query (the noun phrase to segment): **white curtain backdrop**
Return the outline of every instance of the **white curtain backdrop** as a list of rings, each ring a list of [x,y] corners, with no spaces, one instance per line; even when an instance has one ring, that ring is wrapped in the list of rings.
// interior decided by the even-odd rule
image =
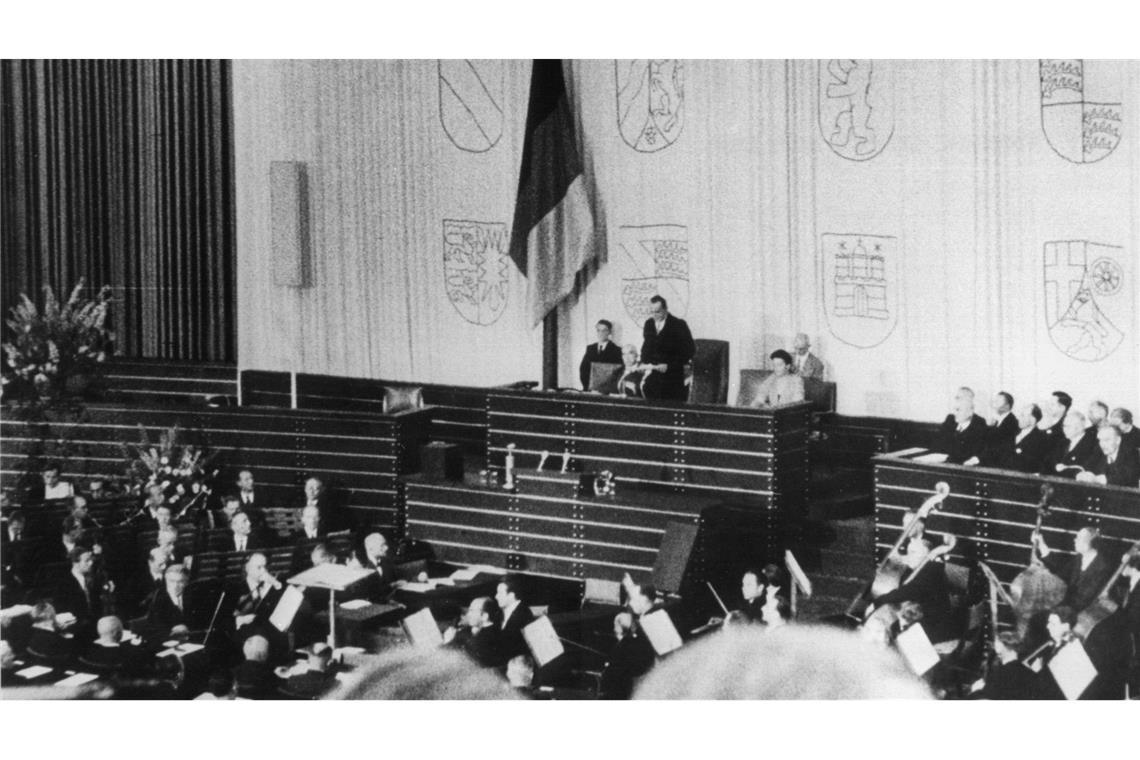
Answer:
[[[734,397],[738,369],[765,366],[765,355],[806,331],[838,387],[842,414],[938,419],[957,385],[972,385],[983,399],[1003,388],[1021,399],[1040,399],[1056,388],[1070,391],[1082,405],[1097,397],[1111,404],[1140,408],[1140,322],[1136,298],[1140,277],[1139,62],[939,61],[589,61],[567,65],[572,104],[579,116],[586,164],[596,177],[608,259],[584,292],[561,308],[560,378],[574,385],[578,361],[598,318],[615,322],[618,342],[639,344],[646,297],[660,291],[699,337],[730,340]],[[513,213],[530,62],[345,61],[237,61],[234,68],[239,264],[239,360],[242,367],[473,384],[540,378],[542,333],[526,324],[525,281],[507,261],[505,288],[496,269]],[[300,290],[273,285],[268,182],[270,161],[306,162],[312,208],[312,286]]]

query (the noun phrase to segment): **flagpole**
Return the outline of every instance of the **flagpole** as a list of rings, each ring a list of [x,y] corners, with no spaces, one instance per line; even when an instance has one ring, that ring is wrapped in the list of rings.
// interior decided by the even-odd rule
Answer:
[[[558,308],[552,308],[543,319],[543,388],[558,388]]]

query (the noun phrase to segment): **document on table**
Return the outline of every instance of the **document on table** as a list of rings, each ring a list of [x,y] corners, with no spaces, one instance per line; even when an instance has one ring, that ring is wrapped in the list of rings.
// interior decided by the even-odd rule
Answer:
[[[82,685],[98,679],[99,675],[87,673],[77,673],[68,677],[56,682],[55,686],[64,686],[66,687]]]
[[[17,675],[27,679],[33,679],[51,672],[53,669],[49,667],[38,665],[34,665],[15,672]]]
[[[340,603],[340,608],[347,610],[355,610],[367,607],[371,602],[366,599],[353,599]]]
[[[931,453],[914,457],[912,461],[923,463],[944,463],[948,460],[948,455],[943,453]]]
[[[425,583],[421,582],[409,582],[400,587],[400,590],[416,593],[424,593],[432,590],[436,587],[430,582]]]

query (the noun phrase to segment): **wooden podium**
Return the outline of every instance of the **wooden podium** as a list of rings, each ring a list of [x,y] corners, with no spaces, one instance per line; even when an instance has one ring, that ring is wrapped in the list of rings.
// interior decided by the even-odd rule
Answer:
[[[328,642],[329,646],[335,648],[336,644],[335,631],[336,610],[335,593],[344,590],[366,578],[374,571],[333,564],[323,564],[311,568],[289,579],[288,583],[298,586],[329,589],[329,631]]]

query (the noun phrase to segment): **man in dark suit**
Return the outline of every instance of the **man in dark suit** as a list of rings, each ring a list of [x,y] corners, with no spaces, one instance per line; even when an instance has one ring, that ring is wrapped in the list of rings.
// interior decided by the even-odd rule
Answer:
[[[366,598],[373,602],[382,602],[390,595],[392,584],[396,581],[394,561],[388,556],[389,550],[387,539],[379,532],[367,535],[363,544],[363,551],[351,559],[350,564],[365,569],[371,570],[372,574],[361,584],[361,591]]]
[[[53,605],[58,613],[71,613],[77,619],[71,629],[78,637],[85,639],[93,637],[97,620],[102,616],[101,590],[94,581],[92,574],[94,563],[94,554],[91,548],[77,545],[68,555],[71,566],[70,572],[59,583],[53,597]]]
[[[468,607],[461,627],[450,627],[444,633],[444,644],[463,651],[473,660],[483,667],[499,667],[505,664],[509,658],[505,658],[503,652],[503,635],[499,628],[497,618],[499,610],[494,601],[488,597],[480,597],[473,600]]]
[[[129,644],[123,644],[123,623],[117,616],[107,616],[99,619],[97,626],[98,639],[79,657],[79,667],[104,676],[143,677],[153,671],[154,658],[141,647]]]
[[[1077,411],[1070,411],[1064,418],[1064,436],[1052,443],[1043,468],[1043,474],[1072,478],[1081,472],[1091,470],[1102,456],[1098,446],[1096,434],[1088,432],[1084,415]]]
[[[34,546],[29,540],[26,533],[26,518],[23,512],[17,509],[9,513],[7,523],[0,535],[0,560],[4,564],[1,579],[5,593],[4,601],[8,604],[23,600],[18,598],[34,580],[33,574],[35,569]]]
[[[263,532],[254,530],[248,515],[240,511],[232,516],[230,522],[230,534],[216,537],[212,547],[212,551],[247,552],[265,549],[269,547],[269,542]]]
[[[929,540],[912,538],[908,544],[905,562],[909,571],[898,588],[875,598],[873,604],[875,608],[888,604],[901,605],[905,602],[914,602],[921,606],[923,627],[932,644],[958,638],[960,634],[954,623],[945,566],[941,560],[931,554],[932,546]],[[944,544],[936,553],[946,553],[953,544]]]
[[[322,522],[320,510],[314,506],[306,506],[302,508],[300,516],[301,528],[292,534],[293,543],[309,542],[324,539],[328,533]]]
[[[1054,442],[1065,438],[1064,422],[1072,406],[1072,397],[1064,391],[1056,391],[1051,394],[1046,410],[1047,418],[1044,429]]]
[[[987,443],[989,447],[999,446],[1004,442],[1012,439],[1018,434],[1020,427],[1016,416],[1013,411],[1014,407],[1014,397],[1006,391],[1000,391],[993,397],[991,404],[994,414],[994,420],[989,432]]]
[[[200,612],[188,591],[189,576],[185,568],[180,564],[174,564],[166,567],[164,588],[156,593],[150,604],[144,625],[144,636],[149,639],[160,642],[171,636],[185,636],[192,630],[196,630],[202,622]]]
[[[73,635],[62,632],[56,621],[56,611],[53,605],[47,602],[41,601],[34,606],[32,613],[32,627],[26,649],[27,653],[36,663],[52,667],[63,667],[71,661],[75,654],[75,639]]]
[[[327,531],[333,532],[353,528],[352,520],[337,507],[332,497],[321,479],[316,477],[310,477],[304,483],[304,499],[297,507],[302,509],[307,506],[314,506],[320,511],[321,521]]]
[[[1087,472],[1078,474],[1077,479],[1104,484],[1132,488],[1140,488],[1140,451],[1123,447],[1119,430],[1109,424],[1097,429],[1097,439],[1102,456],[1097,459]]]
[[[253,635],[246,639],[242,646],[244,661],[233,669],[235,691],[237,698],[257,700],[278,698],[278,688],[281,682],[269,661],[270,647],[269,643],[263,636]]]
[[[1127,449],[1140,450],[1140,430],[1133,425],[1133,416],[1130,410],[1123,408],[1115,408],[1109,416],[1108,423],[1115,427],[1120,431],[1122,439],[1122,446]]]
[[[1098,550],[1099,531],[1093,527],[1084,527],[1079,530],[1074,538],[1075,557],[1060,555],[1052,551],[1040,534],[1034,534],[1033,540],[1036,551],[1050,571],[1068,584],[1067,591],[1062,603],[1079,613],[1085,609],[1096,599],[1115,570]]]
[[[962,387],[955,393],[953,408],[953,412],[946,417],[940,428],[935,447],[940,452],[946,454],[950,463],[961,464],[975,457],[980,457],[986,445],[988,430],[985,420],[974,412],[974,393],[969,387]]]
[[[685,383],[685,368],[695,354],[695,344],[686,321],[669,314],[666,299],[656,294],[650,300],[652,307],[652,316],[644,323],[641,356],[642,365],[649,365],[654,369],[646,376],[642,386],[645,398],[684,401],[688,398]]]
[[[583,390],[588,390],[591,373],[591,366],[594,362],[622,365],[622,349],[611,340],[612,322],[603,319],[598,321],[595,328],[598,341],[588,346],[579,367],[579,375]]]
[[[266,556],[258,551],[250,554],[245,564],[245,572],[243,580],[230,589],[231,598],[238,600],[233,615],[234,642],[241,643],[251,636],[262,636],[270,643],[271,661],[276,662],[286,655],[288,650],[287,632],[280,631],[270,623],[270,618],[284,592],[284,585],[268,572]]]
[[[238,488],[237,495],[240,502],[240,508],[248,514],[261,515],[268,504],[263,503],[262,494],[255,489],[254,477],[251,470],[244,469],[239,472],[236,484]]]
[[[654,650],[646,637],[634,635],[633,615],[624,611],[615,615],[614,626],[615,645],[610,651],[599,681],[599,698],[611,700],[624,700],[630,698],[637,680],[652,668],[656,658]]]
[[[1108,406],[1103,402],[1095,399],[1088,407],[1087,415],[1088,429],[1094,432],[1100,427],[1108,422],[1109,410]]]
[[[987,449],[981,460],[981,465],[1016,470],[1020,472],[1037,473],[1041,471],[1050,443],[1048,435],[1037,426],[1043,416],[1040,408],[1036,404],[1031,403],[1020,406],[1016,413],[1016,420],[1019,426],[1018,432],[1012,439],[1001,441],[997,447]]]
[[[155,547],[149,550],[147,561],[147,567],[145,572],[135,574],[125,589],[125,602],[135,617],[145,616],[149,610],[149,606],[157,594],[165,588],[165,570],[169,563],[169,554],[161,547]]]
[[[501,619],[500,628],[502,636],[501,648],[503,665],[512,658],[528,651],[522,632],[523,628],[535,619],[530,609],[521,599],[521,587],[518,578],[507,575],[497,586],[495,600],[500,610]]]
[[[983,686],[971,695],[974,699],[1003,700],[1028,700],[1038,698],[1039,682],[1038,675],[1018,658],[1018,650],[1019,642],[1016,633],[1004,631],[995,638],[995,653],[1000,661],[986,675]]]

